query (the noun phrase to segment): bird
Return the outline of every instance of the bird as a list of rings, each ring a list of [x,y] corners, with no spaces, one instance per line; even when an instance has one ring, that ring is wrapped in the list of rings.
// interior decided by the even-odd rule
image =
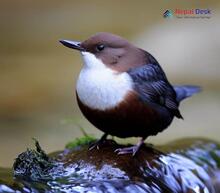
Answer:
[[[123,148],[119,148],[114,151],[120,154],[129,154],[136,155],[147,137],[156,135],[166,129],[172,122],[174,117],[183,119],[179,109],[179,105],[181,101],[197,93],[201,90],[199,86],[187,85],[172,85],[168,80],[164,71],[156,59],[148,52],[134,45],[127,40],[117,35],[106,32],[99,32],[83,41],[60,40],[60,43],[69,48],[79,51],[81,54],[83,62],[83,66],[79,74],[76,85],[76,97],[78,105],[82,113],[87,119],[93,125],[104,133],[100,139],[89,148],[99,147],[107,138],[108,134],[119,138],[136,137],[140,137],[140,141],[135,145]]]

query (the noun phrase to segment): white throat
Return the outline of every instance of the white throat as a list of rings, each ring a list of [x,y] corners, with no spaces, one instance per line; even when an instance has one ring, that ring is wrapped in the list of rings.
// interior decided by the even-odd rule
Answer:
[[[81,102],[85,105],[91,108],[99,110],[104,110],[113,108],[123,101],[124,97],[126,96],[128,92],[132,90],[132,81],[130,77],[127,72],[119,73],[106,67],[100,59],[96,58],[96,56],[88,52],[81,52],[83,58],[84,66],[81,71],[77,81],[77,85],[76,88],[78,96]]]

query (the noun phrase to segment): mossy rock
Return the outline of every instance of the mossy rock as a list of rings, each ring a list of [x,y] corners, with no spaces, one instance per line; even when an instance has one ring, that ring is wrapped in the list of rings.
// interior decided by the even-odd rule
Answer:
[[[198,139],[180,140],[178,146],[178,141],[165,146],[155,147],[147,145],[143,146],[140,150],[134,157],[130,154],[124,155],[118,155],[115,151],[116,148],[126,147],[126,145],[118,145],[115,141],[109,140],[105,141],[99,149],[88,150],[89,144],[93,139],[88,140],[84,138],[81,141],[73,142],[63,151],[46,155],[37,142],[36,143],[37,150],[28,150],[19,155],[14,164],[13,173],[9,170],[0,169],[0,192],[12,192],[17,190],[23,192],[118,192],[147,192],[151,193],[166,192],[207,192],[216,193],[220,192],[220,170],[219,166],[220,152],[219,145],[215,142],[207,140]]]

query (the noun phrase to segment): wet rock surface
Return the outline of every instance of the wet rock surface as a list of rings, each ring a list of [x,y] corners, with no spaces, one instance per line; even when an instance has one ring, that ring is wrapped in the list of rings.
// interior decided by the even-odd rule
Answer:
[[[180,140],[162,147],[155,147],[148,145],[143,146],[139,152],[134,157],[130,154],[124,155],[117,155],[114,149],[126,147],[108,139],[99,149],[94,149],[88,152],[88,144],[66,149],[62,152],[57,152],[47,156],[36,141],[36,150],[28,150],[19,155],[14,164],[13,170],[0,168],[0,192],[12,192],[16,191],[25,192],[102,192],[147,192],[151,193],[166,192],[175,192],[216,193],[220,192],[220,146],[216,143],[211,141],[199,139],[191,139],[186,140]]]

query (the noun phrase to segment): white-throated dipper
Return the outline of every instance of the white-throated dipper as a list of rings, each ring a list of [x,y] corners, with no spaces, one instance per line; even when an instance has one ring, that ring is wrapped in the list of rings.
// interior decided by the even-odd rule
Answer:
[[[168,127],[171,123],[174,117],[183,118],[178,108],[181,101],[195,93],[199,92],[200,88],[196,86],[182,85],[184,86],[172,86],[169,82],[163,70],[155,58],[148,52],[133,45],[121,37],[108,33],[102,32],[94,35],[82,42],[71,41],[67,40],[60,40],[61,43],[67,47],[80,51],[82,56],[84,65],[78,77],[76,88],[77,102],[84,116],[97,128],[105,133],[93,147],[97,146],[106,139],[107,135],[113,135],[121,138],[132,137],[141,137],[140,141],[137,145],[126,148],[117,149],[118,154],[132,153],[134,156],[148,136],[155,135]]]

